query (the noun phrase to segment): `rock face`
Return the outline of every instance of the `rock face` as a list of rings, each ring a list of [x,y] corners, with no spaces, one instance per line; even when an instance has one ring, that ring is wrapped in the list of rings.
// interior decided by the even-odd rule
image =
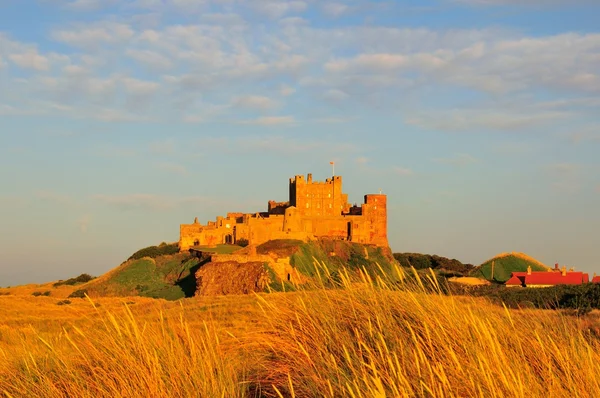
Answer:
[[[262,262],[249,262],[239,263],[235,261],[227,261],[223,262],[210,262],[201,267],[196,273],[197,287],[196,296],[209,296],[233,294],[247,294],[264,290],[269,282],[269,277]]]

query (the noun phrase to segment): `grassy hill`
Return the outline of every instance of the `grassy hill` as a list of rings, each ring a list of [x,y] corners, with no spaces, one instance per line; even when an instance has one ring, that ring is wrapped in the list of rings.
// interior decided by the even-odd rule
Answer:
[[[194,296],[197,288],[196,272],[210,260],[210,256],[200,259],[188,253],[178,253],[177,243],[169,244],[163,243],[157,246],[152,246],[141,249],[133,254],[119,266],[96,278],[84,274],[65,281],[7,289],[0,289],[0,294],[13,295],[51,296],[57,298],[84,297],[85,293],[92,297],[117,296],[138,296],[171,300]],[[314,263],[326,264],[330,274],[326,278],[327,283],[339,282],[338,271],[345,266],[351,271],[365,268],[372,276],[380,274],[392,275],[394,260],[389,249],[347,242],[324,240],[305,242],[294,240],[273,240],[260,245],[256,249],[256,254],[267,255],[276,258],[290,258],[290,265],[296,268],[308,281],[315,280],[318,273]],[[294,290],[294,286],[288,281],[279,279],[274,271],[265,262],[264,271],[269,277],[271,290]],[[225,254],[235,253],[243,255],[249,253],[249,249],[233,245],[218,245],[213,248],[199,248],[208,253]],[[236,272],[229,275],[225,280],[239,281],[239,278],[250,278],[243,264]],[[217,267],[214,272],[221,272]]]
[[[532,271],[547,271],[549,268],[545,265],[537,260],[523,253],[512,252],[510,253],[502,253],[488,260],[477,267],[471,272],[471,276],[473,276],[489,280],[495,279],[493,280],[500,282],[504,282],[511,278],[511,272],[526,272],[528,267],[531,267]],[[494,267],[494,274],[492,279],[492,263]]]

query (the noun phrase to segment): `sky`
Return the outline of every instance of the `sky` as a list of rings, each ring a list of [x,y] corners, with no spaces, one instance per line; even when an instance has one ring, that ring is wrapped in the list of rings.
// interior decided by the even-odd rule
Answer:
[[[254,212],[266,210],[267,200],[288,200],[288,180],[294,175],[311,173],[319,181],[331,176],[330,161],[334,161],[351,203],[362,203],[364,193],[387,193],[389,240],[392,251],[430,253],[478,264],[501,252],[522,251],[551,266],[556,262],[592,273],[600,271],[597,252],[600,233],[600,0],[397,0],[391,1],[261,0],[0,0],[0,286],[65,279],[86,272],[97,276],[113,268],[141,247],[178,240],[179,224],[211,220],[230,211]]]

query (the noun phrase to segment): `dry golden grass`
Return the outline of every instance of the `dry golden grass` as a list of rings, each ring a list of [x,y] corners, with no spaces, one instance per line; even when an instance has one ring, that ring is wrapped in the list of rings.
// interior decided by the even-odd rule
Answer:
[[[177,302],[139,298],[99,298],[91,300],[73,299],[70,305],[57,306],[54,297],[0,297],[0,394],[9,397],[199,397],[289,396],[366,397],[588,397],[600,395],[600,346],[597,336],[595,318],[580,319],[557,312],[536,310],[510,310],[492,305],[482,299],[444,296],[438,293],[427,293],[419,283],[400,291],[380,281],[363,280],[351,283],[347,275],[343,274],[344,288],[337,290],[322,289],[285,293],[188,299]]]

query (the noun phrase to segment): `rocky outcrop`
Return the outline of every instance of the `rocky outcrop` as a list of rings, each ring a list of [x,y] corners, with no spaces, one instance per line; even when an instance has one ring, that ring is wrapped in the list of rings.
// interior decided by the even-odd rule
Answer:
[[[240,263],[233,261],[227,261],[223,262],[211,262],[204,265],[195,273],[197,284],[196,296],[209,296],[233,294],[248,294],[254,292],[264,291],[269,282],[269,277],[263,262],[248,262]]]

